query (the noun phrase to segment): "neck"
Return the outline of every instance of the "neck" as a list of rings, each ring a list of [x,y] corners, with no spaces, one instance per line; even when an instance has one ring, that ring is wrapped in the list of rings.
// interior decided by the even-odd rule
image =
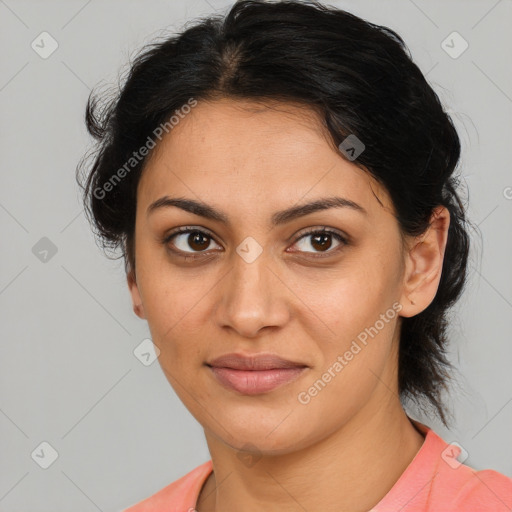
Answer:
[[[236,451],[205,429],[205,433],[213,465],[213,471],[203,488],[196,507],[197,512],[212,512],[241,510],[252,512],[264,510],[268,512],[291,512],[299,509],[332,512],[343,510],[356,512],[369,510],[379,502],[393,486],[421,447],[424,439],[408,419],[396,395],[395,400],[378,409],[368,407],[362,410],[338,430],[329,436],[298,451],[276,456],[259,455],[252,466],[238,456]]]

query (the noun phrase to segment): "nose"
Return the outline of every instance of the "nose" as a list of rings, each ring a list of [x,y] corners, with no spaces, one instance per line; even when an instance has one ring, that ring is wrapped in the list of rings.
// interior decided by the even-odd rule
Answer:
[[[256,260],[249,263],[234,252],[232,270],[224,277],[223,282],[219,289],[219,300],[215,314],[218,325],[225,329],[229,328],[237,332],[241,337],[252,338],[257,337],[264,328],[276,328],[284,326],[290,317],[287,296],[290,292],[264,253],[259,256]]]

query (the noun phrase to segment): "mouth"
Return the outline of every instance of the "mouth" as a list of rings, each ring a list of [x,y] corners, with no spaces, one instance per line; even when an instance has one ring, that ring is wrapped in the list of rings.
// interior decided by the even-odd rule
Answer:
[[[256,356],[244,356],[240,354],[227,354],[206,364],[217,381],[226,388],[247,395],[256,395],[269,392],[299,378],[309,367],[305,364],[284,359],[272,354],[260,354]]]

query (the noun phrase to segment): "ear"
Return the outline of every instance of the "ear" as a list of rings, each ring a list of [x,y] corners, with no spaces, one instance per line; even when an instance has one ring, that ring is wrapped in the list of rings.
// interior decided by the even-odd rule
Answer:
[[[133,270],[127,273],[127,281],[132,300],[133,310],[136,315],[141,319],[145,319],[144,309],[138,286],[136,280],[135,274]]]
[[[438,206],[434,211],[430,220],[430,226],[426,233],[414,239],[405,257],[405,267],[402,298],[399,300],[403,307],[400,311],[400,316],[411,317],[420,313],[428,307],[433,300],[437,292],[441,276],[450,220],[450,214],[446,207]]]

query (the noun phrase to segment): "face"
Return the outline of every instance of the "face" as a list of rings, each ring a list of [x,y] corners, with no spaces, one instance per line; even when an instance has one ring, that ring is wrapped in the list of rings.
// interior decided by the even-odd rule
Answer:
[[[405,259],[393,206],[385,189],[331,146],[316,115],[303,107],[280,103],[268,108],[254,102],[225,99],[199,103],[161,140],[144,169],[138,188],[135,236],[135,279],[128,277],[136,314],[148,321],[153,341],[160,351],[159,362],[166,376],[183,403],[206,430],[237,450],[250,442],[261,451],[275,454],[293,451],[324,438],[364,411],[371,412],[392,396],[382,382],[394,387],[400,317],[414,314],[406,297],[414,260]],[[217,357],[234,352],[246,355],[269,353],[306,366],[294,378],[269,391],[249,394],[223,386],[206,363]],[[221,213],[214,218],[159,200],[165,197],[200,202]],[[304,210],[287,215],[278,213],[328,198],[343,198],[357,205]],[[435,283],[430,287],[430,301],[437,287]]]

